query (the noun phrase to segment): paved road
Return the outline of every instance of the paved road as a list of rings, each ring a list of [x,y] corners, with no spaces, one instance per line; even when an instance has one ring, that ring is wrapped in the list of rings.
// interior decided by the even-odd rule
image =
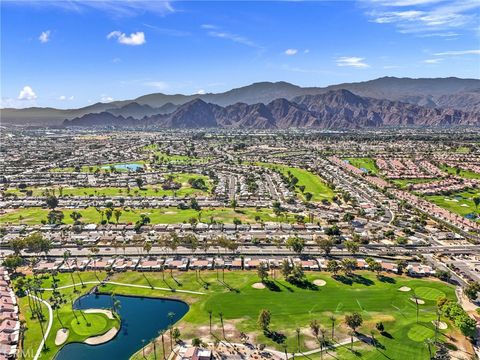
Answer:
[[[46,339],[48,338],[53,322],[53,312],[52,308],[48,302],[33,295],[29,294],[28,296],[29,296],[41,302],[47,307],[49,315],[47,328],[46,328],[44,337],[40,343],[40,344],[34,357],[33,360],[37,360],[40,356]]]

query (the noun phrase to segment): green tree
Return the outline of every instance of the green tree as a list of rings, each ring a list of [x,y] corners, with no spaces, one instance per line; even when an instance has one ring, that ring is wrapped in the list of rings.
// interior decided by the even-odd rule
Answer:
[[[262,309],[259,314],[258,319],[258,323],[261,328],[264,332],[268,332],[268,330],[271,320],[271,314],[270,310],[264,309]]]
[[[345,315],[345,320],[344,318],[345,323],[350,329],[356,333],[356,329],[361,326],[363,322],[363,318],[362,317],[359,313],[355,312],[351,313],[353,314],[349,314]]]
[[[301,254],[305,246],[305,242],[302,238],[295,236],[292,237],[288,238],[285,244],[289,249],[299,254]]]

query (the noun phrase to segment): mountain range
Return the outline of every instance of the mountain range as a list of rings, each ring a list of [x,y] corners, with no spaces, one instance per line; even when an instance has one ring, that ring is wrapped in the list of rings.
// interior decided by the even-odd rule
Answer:
[[[300,128],[337,129],[352,129],[366,127],[391,126],[438,126],[461,125],[480,125],[480,118],[479,114],[465,112],[460,110],[432,108],[395,101],[361,97],[345,89],[339,89],[316,95],[303,95],[290,100],[279,98],[266,104],[262,103],[251,104],[243,103],[237,103],[223,107],[197,98],[179,106],[176,110],[168,114],[158,114],[138,119],[131,117],[116,116],[108,112],[84,115],[64,122],[66,127],[77,126],[83,127],[130,126],[152,128],[230,128],[277,129]]]
[[[452,78],[418,79],[385,77],[365,82],[339,84],[326,87],[301,87],[285,82],[260,82],[218,94],[170,95],[158,93],[141,96],[135,99],[96,104],[77,109],[34,108],[1,110],[1,125],[75,126],[133,126],[187,128],[194,127],[273,128],[306,127],[319,128],[356,128],[369,126],[426,125],[480,125],[480,80]]]

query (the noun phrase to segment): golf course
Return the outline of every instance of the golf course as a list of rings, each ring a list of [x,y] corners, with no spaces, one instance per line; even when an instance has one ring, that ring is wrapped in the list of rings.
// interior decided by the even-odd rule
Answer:
[[[331,274],[320,272],[306,272],[307,282],[300,286],[285,281],[278,271],[271,276],[265,287],[256,286],[260,280],[255,271],[233,271],[171,272],[160,273],[127,272],[110,275],[105,283],[97,288],[102,293],[121,295],[172,298],[185,301],[190,307],[186,315],[175,325],[181,333],[181,339],[187,341],[197,336],[205,341],[213,341],[215,337],[233,342],[239,342],[240,333],[246,333],[256,344],[265,344],[268,348],[282,350],[286,346],[289,352],[304,352],[318,347],[308,325],[316,319],[326,331],[328,341],[333,344],[351,339],[343,319],[345,315],[357,312],[363,317],[363,323],[359,328],[351,350],[349,343],[332,350],[340,359],[428,359],[428,350],[424,342],[435,337],[436,301],[441,298],[455,299],[454,287],[434,279],[414,279],[403,276],[391,275],[377,276],[370,272],[358,271],[353,275],[338,275],[334,278]],[[80,273],[56,275],[56,286],[64,298],[76,298],[89,291],[95,282],[105,279],[106,273],[84,272]],[[66,302],[59,307],[59,317],[71,332],[68,341],[80,341],[85,338],[105,331],[113,326],[118,326],[117,320],[102,319],[99,326],[89,327],[74,324],[70,302]],[[38,320],[30,318],[27,298],[22,296],[20,305],[26,321],[25,346],[38,346],[42,338]],[[438,332],[438,339],[452,347],[460,346],[463,337],[453,324],[445,318],[440,319],[447,324],[447,328]],[[51,332],[46,341],[48,350],[42,353],[42,359],[51,359],[60,348],[54,344],[56,331],[63,326],[55,315]],[[39,275],[44,299],[51,298],[53,280],[51,275]],[[268,332],[262,331],[257,322],[258,314],[263,309],[267,309],[272,313]],[[386,327],[383,332],[374,334],[377,346],[367,342],[379,321]],[[420,300],[418,306],[412,299],[415,295]],[[143,359],[143,353],[137,353],[134,358]],[[147,359],[154,359],[154,355],[150,352]],[[82,288],[79,276],[86,285]],[[157,356],[162,351],[157,347]],[[296,329],[300,329],[298,338]]]

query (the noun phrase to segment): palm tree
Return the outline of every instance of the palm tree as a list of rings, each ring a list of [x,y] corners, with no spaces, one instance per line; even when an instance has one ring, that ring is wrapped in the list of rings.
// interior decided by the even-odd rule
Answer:
[[[219,312],[220,322],[221,322],[222,330],[223,337],[225,340],[225,333],[223,319],[223,313],[221,312]]]
[[[336,317],[332,314],[329,318],[331,321],[331,329],[332,339],[334,339],[334,331],[335,327]]]
[[[297,352],[300,353],[300,328],[296,328],[296,332],[297,342]]]
[[[209,316],[209,324],[210,334],[212,334],[212,310],[208,310]]]
[[[416,305],[416,321],[418,325],[419,317],[419,304],[418,299],[419,301],[418,295],[417,297],[416,292],[415,294],[414,292],[412,297]]]
[[[432,359],[432,351],[431,347],[432,343],[432,339],[428,338],[424,340],[424,344],[427,348],[429,353],[429,359]]]
[[[159,332],[159,336],[161,336],[162,345],[163,359],[165,360],[166,358],[164,338],[164,334],[165,332],[164,330],[160,330]]]
[[[173,351],[173,337],[172,333],[173,327],[173,320],[175,316],[175,313],[173,312],[169,312],[167,315],[167,316],[169,320],[169,329],[170,341],[171,351]]]

